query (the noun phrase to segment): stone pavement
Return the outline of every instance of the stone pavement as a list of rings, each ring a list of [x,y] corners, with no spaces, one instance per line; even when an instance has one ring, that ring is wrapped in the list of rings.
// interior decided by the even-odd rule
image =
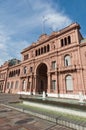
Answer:
[[[12,108],[9,103],[10,102],[18,102],[20,101],[19,96],[20,98],[20,95],[14,94],[10,94],[0,93],[0,130],[72,130],[68,128],[60,125],[58,125],[54,122],[52,122],[45,120],[41,119],[41,118],[39,115],[38,117],[33,114],[29,113],[27,114],[23,113],[26,111],[22,110],[22,112],[18,111],[18,109],[14,109],[14,107]],[[65,101],[67,102],[71,101],[76,104],[77,102],[76,100],[72,101],[74,100],[64,99],[66,100],[55,98],[47,98],[50,100],[56,100],[56,101],[60,100],[65,102]],[[80,127],[80,129],[76,128],[78,129],[76,130],[86,130],[86,128],[84,129]],[[32,96],[30,97],[35,98],[40,98],[42,97]],[[77,124],[76,123],[75,127],[74,126],[71,128],[75,128]],[[63,125],[63,120],[62,123],[60,123],[62,122],[58,123]],[[79,120],[77,123],[80,123]],[[68,118],[68,122],[70,122],[69,120]],[[82,124],[84,123],[82,120]],[[29,96],[24,96],[27,97]],[[65,125],[68,126],[70,125]],[[73,125],[73,121],[72,124]]]
[[[13,109],[11,109],[8,107],[6,107],[2,105],[0,105],[0,130],[73,130],[56,124],[52,122],[47,121],[36,117],[29,114],[26,114],[22,112],[17,111]]]

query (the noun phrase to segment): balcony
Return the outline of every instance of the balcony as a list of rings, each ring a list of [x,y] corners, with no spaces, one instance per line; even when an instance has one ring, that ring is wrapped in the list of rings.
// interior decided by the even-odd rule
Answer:
[[[73,72],[77,71],[78,70],[82,69],[80,66],[72,65],[68,66],[66,66],[58,68],[58,72],[60,73]]]
[[[31,73],[30,71],[26,73],[21,72],[23,73],[20,73],[20,78],[25,78],[29,76],[32,76],[33,74],[33,70]]]
[[[57,68],[51,68],[50,71],[52,73],[57,72]]]

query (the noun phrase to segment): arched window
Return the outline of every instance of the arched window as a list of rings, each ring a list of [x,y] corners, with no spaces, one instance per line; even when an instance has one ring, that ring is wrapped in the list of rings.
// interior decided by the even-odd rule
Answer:
[[[46,46],[44,46],[44,53],[46,53]]]
[[[17,75],[18,71],[18,70],[15,71]]]
[[[35,54],[37,57],[37,51],[36,49]]]
[[[14,82],[12,80],[11,85],[11,89],[13,89]]]
[[[19,88],[18,87],[19,81],[16,81],[15,84],[15,89]]]
[[[50,46],[48,44],[47,46],[47,52],[51,51],[50,50]]]
[[[13,72],[13,76],[15,76],[16,72],[15,69]]]
[[[17,74],[19,77],[20,73],[20,69],[17,70]]]
[[[9,77],[11,77],[11,71],[9,74]]]
[[[70,66],[71,64],[71,59],[70,55],[66,55],[64,59],[64,62],[65,66]]]
[[[13,77],[13,72],[12,70],[11,77]]]
[[[71,38],[72,37],[68,36],[68,44],[72,43],[71,42]]]
[[[24,69],[24,73],[25,75],[27,71],[27,67],[25,65]]]
[[[24,91],[26,88],[26,81],[24,79],[22,85],[22,90]]]
[[[38,55],[40,55],[40,49],[38,49]]]
[[[64,44],[67,45],[67,38],[64,38]]]
[[[41,54],[43,54],[43,46],[41,49]]]
[[[10,82],[7,82],[7,89],[11,88],[10,87]]]
[[[63,39],[61,39],[61,47],[63,47],[64,46]]]
[[[69,91],[73,91],[73,80],[71,75],[68,75],[68,77],[67,75],[65,79],[66,83],[66,90]]]

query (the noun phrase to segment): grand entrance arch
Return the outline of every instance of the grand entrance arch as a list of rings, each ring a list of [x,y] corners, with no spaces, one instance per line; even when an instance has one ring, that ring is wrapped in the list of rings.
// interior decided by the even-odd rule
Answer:
[[[47,65],[45,63],[41,63],[37,68],[36,73],[37,77],[36,78],[36,90],[39,94],[43,93],[44,90],[47,94],[47,70],[48,72]]]

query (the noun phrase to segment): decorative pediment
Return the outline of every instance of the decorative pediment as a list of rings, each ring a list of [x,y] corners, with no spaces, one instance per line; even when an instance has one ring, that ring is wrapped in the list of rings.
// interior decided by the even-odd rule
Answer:
[[[46,34],[42,34],[39,38],[38,40],[41,41],[46,41],[44,40],[48,39],[49,36]]]

